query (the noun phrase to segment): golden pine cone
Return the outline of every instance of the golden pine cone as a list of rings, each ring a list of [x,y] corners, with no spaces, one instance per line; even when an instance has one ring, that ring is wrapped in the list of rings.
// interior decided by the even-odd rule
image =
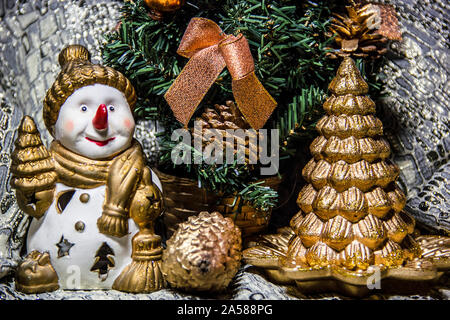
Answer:
[[[162,270],[167,281],[172,287],[188,291],[219,291],[225,289],[237,272],[240,264],[241,256],[241,233],[230,218],[225,218],[218,212],[209,213],[205,211],[196,216],[191,216],[187,221],[180,224],[177,230],[167,242],[167,247],[162,256]]]
[[[195,120],[200,122],[202,126],[201,138],[203,151],[208,146],[212,144],[222,144],[217,146],[217,148],[222,148],[224,155],[227,146],[233,149],[236,156],[238,150],[237,146],[238,144],[245,146],[245,163],[256,164],[258,157],[258,140],[259,136],[257,132],[248,131],[250,139],[244,139],[236,134],[233,135],[233,144],[226,142],[226,130],[231,129],[235,130],[242,129],[244,130],[251,129],[249,124],[244,117],[233,101],[226,101],[225,105],[216,104],[213,108],[208,108]],[[208,132],[208,129],[216,129],[222,136],[224,141],[215,141],[215,137],[209,137],[204,134]],[[194,130],[193,133],[194,137],[199,136],[198,132]]]
[[[335,14],[330,27],[331,34],[336,34],[335,43],[333,49],[335,50],[328,55],[332,58],[347,56],[352,56],[355,58],[365,58],[369,57],[375,59],[379,58],[387,52],[386,46],[388,39],[377,32],[381,18],[380,11],[375,8],[378,8],[370,3],[361,7],[346,6],[347,11],[346,15]]]

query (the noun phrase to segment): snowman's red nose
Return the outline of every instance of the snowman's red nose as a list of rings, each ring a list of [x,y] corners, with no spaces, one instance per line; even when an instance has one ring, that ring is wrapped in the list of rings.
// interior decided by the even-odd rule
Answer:
[[[103,130],[107,129],[108,125],[108,114],[107,109],[105,104],[101,104],[98,108],[95,116],[92,121],[94,128],[98,130]]]

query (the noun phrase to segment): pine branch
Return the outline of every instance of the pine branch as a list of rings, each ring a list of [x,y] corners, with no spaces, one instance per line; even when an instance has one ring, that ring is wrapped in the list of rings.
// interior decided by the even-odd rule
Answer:
[[[274,207],[276,204],[278,196],[277,192],[271,188],[263,185],[264,181],[257,182],[255,176],[246,164],[239,164],[235,161],[231,163],[208,165],[203,161],[199,164],[195,165],[195,158],[202,158],[202,154],[191,146],[178,142],[164,139],[164,135],[160,143],[160,149],[161,155],[159,165],[164,169],[168,170],[173,169],[178,170],[178,174],[189,177],[198,181],[200,187],[204,187],[216,193],[220,193],[224,196],[239,196],[252,207],[261,210],[267,210]],[[190,154],[192,161],[184,165],[175,165],[172,161],[172,152],[176,146],[188,151],[184,153],[184,157]]]
[[[280,129],[281,155],[292,155],[299,146],[307,144],[316,136],[315,123],[323,114],[322,105],[328,93],[328,84],[335,75],[339,61],[326,58],[327,48],[333,39],[327,36],[331,15],[339,4],[333,1],[321,0],[315,1],[281,0],[199,0],[185,6],[162,21],[155,21],[149,15],[143,0],[125,1],[122,10],[121,24],[116,31],[106,35],[103,50],[104,63],[117,69],[126,75],[136,88],[138,99],[136,114],[138,118],[148,118],[160,121],[165,129],[160,135],[162,142],[159,162],[175,174],[192,178],[211,190],[233,194],[243,192],[241,196],[258,207],[265,208],[272,206],[273,192],[255,184],[255,177],[244,166],[235,164],[217,165],[172,165],[170,154],[175,144],[169,141],[170,135],[174,129],[181,127],[163,97],[165,93],[188,61],[175,53],[191,17],[205,17],[214,21],[228,34],[242,33],[248,40],[255,64],[255,72],[264,86],[279,104],[265,127]],[[192,118],[203,111],[205,106],[233,99],[229,72],[225,69],[212,86]],[[376,98],[380,92],[379,80],[377,76],[381,62],[364,64],[358,60],[358,65],[369,84],[371,97]]]
[[[117,32],[106,36],[106,43],[103,49],[104,62],[126,74],[136,87],[139,99],[136,114],[141,117],[173,121],[170,110],[162,97],[187,61],[175,53],[190,18],[197,16],[203,16],[216,21],[225,32],[236,34],[241,31],[248,39],[255,62],[256,73],[265,86],[278,102],[280,111],[287,110],[292,103],[296,108],[298,99],[296,91],[307,86],[325,86],[335,67],[325,57],[327,40],[324,35],[330,14],[325,4],[302,7],[296,1],[276,0],[271,1],[255,0],[241,1],[237,0],[217,1],[199,1],[194,4],[199,8],[187,5],[164,21],[155,21],[148,16],[148,12],[142,0],[133,2],[127,2],[123,5],[121,24]],[[232,98],[230,74],[225,70],[208,93],[199,109],[203,109],[203,105]],[[275,116],[272,120],[276,123],[279,119]],[[322,83],[317,83],[317,79],[323,79]]]

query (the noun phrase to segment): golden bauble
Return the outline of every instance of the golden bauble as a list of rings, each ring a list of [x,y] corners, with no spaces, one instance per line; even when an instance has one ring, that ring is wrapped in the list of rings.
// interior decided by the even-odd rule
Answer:
[[[184,5],[185,1],[186,0],[145,0],[145,5],[146,3],[147,7],[154,11],[162,13],[166,13],[173,12],[179,9]]]
[[[202,212],[197,216],[192,216],[185,222],[180,224],[177,230],[167,242],[167,247],[163,254],[162,261],[162,268],[166,281],[174,288],[189,291],[220,291],[226,288],[239,269],[241,257],[241,233],[230,218],[224,218],[219,212]]]

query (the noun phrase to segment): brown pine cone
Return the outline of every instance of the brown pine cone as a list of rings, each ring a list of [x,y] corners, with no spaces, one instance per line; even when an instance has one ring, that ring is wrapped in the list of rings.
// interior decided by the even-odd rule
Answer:
[[[233,149],[233,153],[235,157],[238,152],[238,142],[240,146],[245,146],[245,163],[256,164],[258,157],[258,142],[259,134],[255,131],[248,131],[245,129],[251,129],[249,124],[246,120],[233,101],[227,101],[225,105],[216,104],[214,108],[206,108],[202,115],[195,120],[201,122],[202,128],[201,137],[203,150],[212,144],[217,144],[216,148],[222,148],[224,156],[226,155],[226,148],[229,147]],[[233,144],[227,142],[227,129],[231,129],[236,130],[241,129],[245,130],[245,136],[241,136],[237,133],[233,134]],[[223,141],[216,140],[215,137],[208,137],[208,129],[215,129],[222,134]],[[198,137],[199,135],[197,131],[193,130],[194,137]],[[213,131],[209,131],[210,135],[215,133]]]
[[[334,58],[348,56],[355,58],[370,58],[375,59],[379,58],[387,52],[386,46],[388,41],[386,37],[378,33],[378,29],[380,25],[381,19],[380,10],[377,10],[377,6],[370,4],[362,6],[346,6],[347,11],[346,15],[335,14],[330,27],[331,36],[336,34],[335,42],[332,48],[334,51],[329,53],[329,57]]]

